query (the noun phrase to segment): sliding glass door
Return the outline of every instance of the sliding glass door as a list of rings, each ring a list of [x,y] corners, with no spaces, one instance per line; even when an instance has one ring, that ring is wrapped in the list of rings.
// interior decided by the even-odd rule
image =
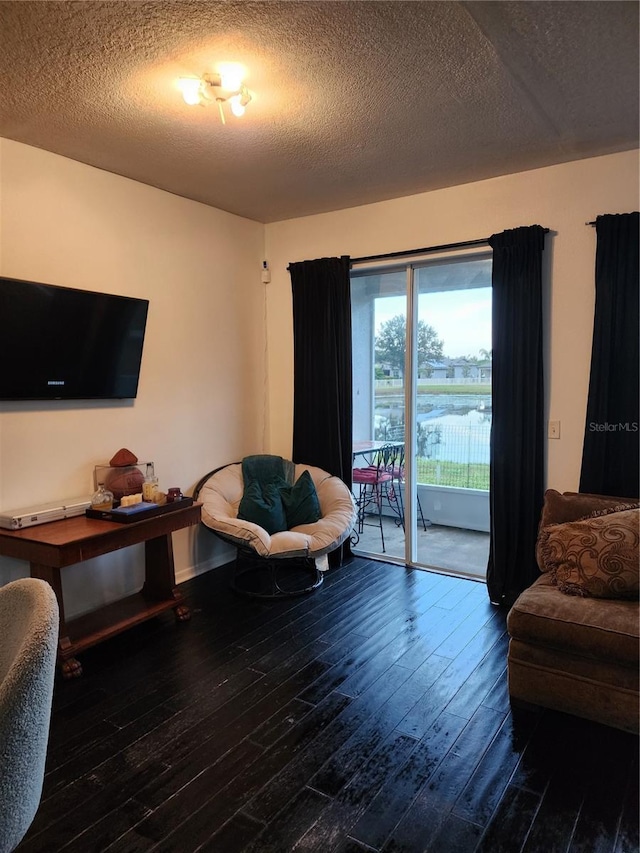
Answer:
[[[491,418],[491,257],[474,254],[416,260],[401,267],[353,271],[352,282],[354,394],[354,493],[360,504],[359,540],[355,550],[418,566],[430,566],[464,575],[484,577],[488,553],[489,507],[489,443]],[[382,447],[395,460],[387,472],[379,453]],[[360,468],[374,466],[375,473],[357,473]],[[372,477],[377,481],[373,486],[361,482]],[[375,453],[364,455],[367,442]],[[384,486],[385,472],[392,475]]]
[[[353,394],[353,491],[359,506],[356,550],[404,561],[406,548],[404,531],[405,405],[406,320],[407,314],[407,273],[405,267],[355,275],[352,280]]]

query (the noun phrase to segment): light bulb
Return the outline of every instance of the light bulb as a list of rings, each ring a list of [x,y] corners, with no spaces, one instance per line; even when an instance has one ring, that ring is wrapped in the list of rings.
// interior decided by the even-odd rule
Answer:
[[[241,95],[235,95],[228,100],[230,104],[232,113],[236,116],[239,117],[243,116],[245,112],[245,106],[241,102]]]
[[[241,88],[244,75],[244,70],[241,65],[234,63],[225,63],[218,66],[218,73],[220,74],[221,88],[227,91],[237,91]]]
[[[180,78],[178,84],[185,102],[189,105],[196,105],[200,103],[201,80],[197,78]]]

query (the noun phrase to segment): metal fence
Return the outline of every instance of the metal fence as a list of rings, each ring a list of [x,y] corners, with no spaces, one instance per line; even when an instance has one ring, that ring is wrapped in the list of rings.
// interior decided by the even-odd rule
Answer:
[[[485,490],[489,489],[490,437],[490,422],[475,424],[453,424],[422,421],[417,426],[416,437],[417,459],[417,484],[448,486]],[[397,426],[388,426],[375,435],[378,440],[393,439],[403,438],[403,429]]]
[[[418,382],[419,386],[473,385],[483,384],[491,382],[491,376],[486,371],[475,376],[462,377],[464,376],[444,377],[418,377]],[[404,379],[400,378],[396,379],[388,378],[383,379],[376,379],[374,382],[375,389],[388,388],[404,388]]]

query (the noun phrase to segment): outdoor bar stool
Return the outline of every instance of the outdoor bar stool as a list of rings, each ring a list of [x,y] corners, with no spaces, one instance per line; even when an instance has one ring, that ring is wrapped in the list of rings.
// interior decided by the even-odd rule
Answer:
[[[397,460],[392,469],[393,480],[398,483],[398,496],[401,508],[401,516],[403,531],[404,529],[404,507],[402,489],[405,482],[404,472],[405,474],[405,450],[403,445],[399,449]],[[419,494],[416,494],[418,510],[423,529],[426,533],[427,523],[424,516],[420,501]]]
[[[363,533],[366,515],[377,515],[377,525],[380,530],[382,546],[382,553],[385,553],[384,531],[382,521],[382,511],[384,503],[391,508],[400,524],[404,524],[401,500],[399,498],[399,489],[395,488],[393,471],[397,464],[399,448],[397,445],[385,445],[377,451],[375,464],[360,468],[354,468],[352,472],[353,487],[358,486],[358,493],[355,498],[357,510],[357,524],[356,529],[358,536]]]

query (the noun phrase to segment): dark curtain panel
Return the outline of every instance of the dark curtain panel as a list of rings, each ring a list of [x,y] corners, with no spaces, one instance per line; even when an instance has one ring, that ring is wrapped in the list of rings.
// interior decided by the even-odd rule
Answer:
[[[544,247],[544,229],[536,225],[505,231],[488,239],[493,251],[492,280],[492,337],[493,355],[490,496],[490,548],[487,578],[489,597],[493,603],[510,605],[521,591],[530,585],[539,574],[535,559],[535,545],[544,489],[544,413],[542,359],[542,254]]]
[[[292,458],[294,462],[317,466],[341,478],[351,489],[352,481],[352,354],[350,283],[350,262],[347,256],[292,263],[289,267],[292,283],[294,339],[294,410]],[[348,542],[330,558],[333,565],[351,553]]]
[[[597,243],[595,284],[596,294],[590,379],[580,484],[580,492],[629,497],[637,497],[639,493],[639,462],[638,425],[640,421],[639,390],[639,337],[640,333],[639,296],[640,281],[639,268],[639,239],[640,213],[598,216],[596,220]]]

